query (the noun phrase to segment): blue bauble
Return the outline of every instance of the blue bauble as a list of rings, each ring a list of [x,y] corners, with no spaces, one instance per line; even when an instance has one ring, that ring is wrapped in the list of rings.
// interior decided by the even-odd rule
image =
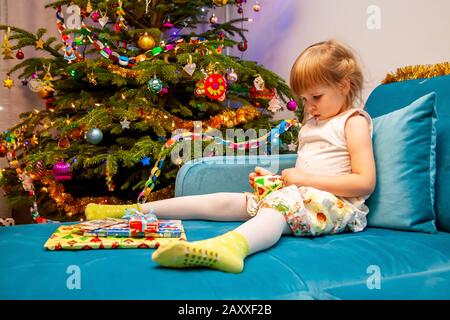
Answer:
[[[163,83],[160,79],[156,78],[152,78],[154,79],[150,79],[147,84],[148,85],[148,89],[153,92],[157,93],[161,91],[163,87]]]
[[[89,143],[93,144],[97,144],[101,142],[103,138],[103,134],[101,130],[97,128],[91,128],[86,134],[86,139]]]

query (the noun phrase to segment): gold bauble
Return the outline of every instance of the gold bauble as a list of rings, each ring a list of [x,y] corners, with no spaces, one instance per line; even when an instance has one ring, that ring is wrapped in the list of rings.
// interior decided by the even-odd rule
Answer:
[[[227,4],[228,2],[228,0],[213,0],[213,3],[217,6],[222,6]]]
[[[145,33],[139,38],[138,43],[139,47],[145,50],[149,50],[155,47],[155,41],[151,36],[146,33]]]
[[[42,99],[46,99],[52,97],[54,94],[54,89],[50,87],[43,87],[41,91],[39,91],[39,95]]]

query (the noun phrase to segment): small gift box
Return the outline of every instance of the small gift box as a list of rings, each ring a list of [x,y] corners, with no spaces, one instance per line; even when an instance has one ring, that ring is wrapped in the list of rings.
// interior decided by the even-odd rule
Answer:
[[[263,176],[256,176],[254,180],[254,187],[255,193],[258,197],[261,200],[269,194],[274,191],[282,188],[283,186],[283,180],[282,180],[280,175],[267,175]]]
[[[156,216],[153,212],[146,214],[140,212],[135,209],[128,209],[123,217],[124,219],[128,219],[129,229],[130,227],[131,232],[158,232],[158,220]]]

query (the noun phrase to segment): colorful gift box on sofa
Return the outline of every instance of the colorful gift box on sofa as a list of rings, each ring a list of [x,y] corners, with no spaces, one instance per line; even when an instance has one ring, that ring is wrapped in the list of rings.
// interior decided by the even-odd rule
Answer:
[[[378,86],[368,99],[366,109],[374,118],[374,145],[377,162],[377,189],[369,200],[369,226],[362,232],[307,238],[283,237],[276,246],[247,258],[242,274],[229,274],[207,269],[178,270],[159,267],[149,259],[153,250],[92,250],[84,252],[50,252],[43,249],[43,244],[56,227],[49,225],[30,225],[0,228],[0,298],[5,299],[450,299],[450,183],[450,76],[440,76],[435,78],[404,81]],[[224,158],[220,157],[205,158],[187,163],[179,171],[176,182],[176,197],[219,192],[252,192],[248,183],[248,174],[257,166],[279,171],[295,165],[296,153],[292,155]],[[187,238],[192,241],[219,235],[238,226],[239,222],[184,221]],[[82,272],[81,290],[67,290],[68,267],[76,264]],[[139,275],[139,282],[129,281],[129,274]],[[169,284],[177,283],[177,291]]]

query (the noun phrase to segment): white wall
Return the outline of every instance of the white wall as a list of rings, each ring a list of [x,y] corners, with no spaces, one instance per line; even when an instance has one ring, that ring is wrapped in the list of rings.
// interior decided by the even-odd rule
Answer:
[[[364,92],[364,98],[377,86],[387,73],[394,71],[399,67],[420,64],[432,64],[450,60],[450,0],[281,0],[260,0],[262,10],[256,14],[251,8],[255,1],[249,0],[246,12],[254,21],[244,25],[250,30],[248,37],[249,49],[244,53],[243,59],[257,61],[288,80],[291,66],[300,52],[311,44],[330,38],[336,38],[345,42],[356,50],[362,60],[367,83]],[[369,30],[366,23],[370,16],[366,10],[372,5],[379,6],[382,27],[378,30]],[[233,15],[237,16],[236,10],[232,9]],[[240,55],[239,51],[234,51],[235,55]]]

